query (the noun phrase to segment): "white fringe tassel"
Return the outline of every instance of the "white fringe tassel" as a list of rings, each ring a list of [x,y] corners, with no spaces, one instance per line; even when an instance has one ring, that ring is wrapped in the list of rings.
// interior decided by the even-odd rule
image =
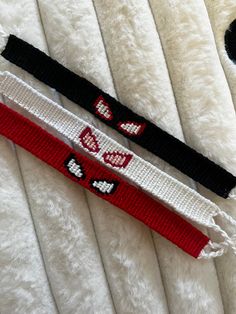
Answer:
[[[229,248],[232,250],[235,255],[236,255],[236,234],[235,234],[230,237],[227,232],[222,229],[215,221],[213,217],[212,222],[212,224],[208,225],[208,229],[209,228],[213,229],[216,233],[220,234],[221,236],[224,240],[223,242],[217,243],[210,241],[209,242],[205,248],[203,249],[198,258],[201,259],[208,259],[218,257],[228,252]],[[219,216],[223,218],[233,226],[236,227],[236,221],[229,215],[220,209],[214,217]]]

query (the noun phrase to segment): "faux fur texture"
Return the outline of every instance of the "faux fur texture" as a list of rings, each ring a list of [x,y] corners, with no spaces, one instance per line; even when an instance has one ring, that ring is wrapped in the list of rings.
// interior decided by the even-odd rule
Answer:
[[[157,1],[151,1],[158,30],[162,40],[163,47],[165,51],[173,88],[175,92],[178,107],[182,121],[183,128],[187,142],[194,147],[214,160],[233,173],[236,174],[236,120],[235,113],[229,88],[216,49],[213,35],[205,6],[202,1],[188,1],[187,5],[181,1],[171,1],[159,0]],[[236,261],[234,256],[229,254],[217,260],[216,263],[226,313],[234,313],[236,310],[236,301],[233,296],[235,292],[236,284],[235,273],[231,271],[235,268]],[[199,187],[201,192],[215,202],[222,208],[235,217],[236,200],[221,200],[211,193]],[[172,32],[172,25],[175,25],[175,33]]]
[[[8,142],[0,140],[2,171],[0,175],[0,196],[6,206],[1,206],[0,233],[0,279],[0,313],[133,313],[137,314],[188,313],[236,313],[236,299],[235,258],[229,255],[216,261],[216,268],[213,262],[196,261],[124,213],[84,191],[19,148],[14,151]],[[119,0],[80,0],[39,0],[37,4],[32,0],[2,0],[0,4],[0,23],[6,32],[12,32],[42,49],[74,71],[82,75],[168,131],[191,145],[217,161],[235,174],[235,127],[235,114],[230,92],[217,52],[204,1],[158,0],[149,1]],[[22,77],[49,97],[61,102],[66,108],[83,117],[123,143],[128,144],[123,138],[74,104],[52,91],[1,58],[0,70],[8,70]],[[187,184],[194,186],[193,182],[157,158],[133,144],[132,150]],[[222,200],[200,188],[202,193],[235,215],[235,202]],[[20,232],[10,229],[8,225],[21,226]],[[22,263],[17,263],[16,255],[21,257]]]
[[[1,267],[0,292],[0,312],[4,314],[11,313],[23,313],[26,311],[30,313],[57,313],[50,290],[44,268],[43,262],[34,229],[23,185],[21,179],[21,174],[19,170],[18,163],[13,146],[5,140],[1,138],[0,143],[1,154],[0,159],[1,168],[0,185],[1,208],[0,211],[0,263]]]

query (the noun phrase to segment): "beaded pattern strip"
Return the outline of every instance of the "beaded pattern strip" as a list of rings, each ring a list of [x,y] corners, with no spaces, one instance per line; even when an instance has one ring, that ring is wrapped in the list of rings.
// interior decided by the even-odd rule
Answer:
[[[44,53],[22,40],[13,35],[10,35],[5,49],[2,53],[3,57],[24,69],[40,80],[44,82],[58,91],[93,114],[102,121],[128,138],[166,161],[196,181],[200,183],[220,196],[227,198],[230,192],[236,185],[236,177],[231,174],[215,163],[158,127],[132,111],[88,81],[67,69]]]
[[[196,258],[203,255],[211,243],[208,237],[185,220],[133,186],[127,183],[119,177],[106,169],[98,163],[75,151],[69,146],[17,112],[0,103],[0,134],[13,141],[75,182],[79,184],[93,193],[125,211],[177,245],[187,253]]]
[[[215,221],[215,216],[222,216],[236,227],[236,222],[213,203],[195,191],[141,158],[106,135],[85,121],[76,116],[49,99],[9,72],[4,72],[0,74],[0,92],[9,99],[14,101],[16,109],[23,108],[26,112],[30,113],[30,117],[36,118],[37,122],[41,121],[64,136],[81,149],[97,159],[98,161],[111,168],[120,174],[125,176],[131,182],[170,206],[183,216],[194,221],[203,226],[214,229],[216,232],[220,232],[222,236],[227,238],[225,233]]]

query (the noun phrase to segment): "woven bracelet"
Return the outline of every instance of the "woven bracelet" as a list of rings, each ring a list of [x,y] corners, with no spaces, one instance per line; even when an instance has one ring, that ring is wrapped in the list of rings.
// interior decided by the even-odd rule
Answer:
[[[93,126],[64,109],[35,90],[20,79],[8,72],[0,73],[0,92],[6,97],[14,102],[14,108],[23,113],[30,113],[30,118],[35,119],[37,123],[41,123],[48,128],[48,127],[64,136],[74,144],[99,161],[125,177],[130,181],[172,207],[179,213],[203,226],[213,229],[220,234],[231,247],[232,241],[226,233],[215,221],[215,216],[220,216],[236,226],[236,222],[232,218],[222,211],[214,204],[196,192],[139,157],[104,134]]]
[[[95,115],[96,117],[128,138],[161,158],[196,181],[200,183],[220,196],[227,198],[232,190],[236,185],[236,177],[215,163],[149,121],[135,113],[85,79],[72,72],[42,52],[31,45],[13,35],[9,35],[5,49],[2,53],[3,57],[27,71],[43,82],[54,88],[68,98]]]
[[[31,153],[57,170],[67,177],[76,182],[93,193],[125,211],[177,245],[187,253],[196,258],[204,256],[210,245],[209,238],[182,218],[155,201],[144,193],[112,173],[96,162],[89,159],[85,156],[75,151],[69,146],[46,131],[42,128],[5,105],[0,103],[0,134],[7,138]]]

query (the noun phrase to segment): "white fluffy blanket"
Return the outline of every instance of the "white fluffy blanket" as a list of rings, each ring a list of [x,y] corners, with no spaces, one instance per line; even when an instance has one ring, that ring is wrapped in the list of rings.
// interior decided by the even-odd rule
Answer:
[[[66,314],[106,314],[110,313],[127,314],[202,314],[236,314],[236,258],[230,254],[213,261],[196,261],[123,212],[87,192],[32,156],[1,137],[0,146],[0,314],[22,313],[47,314],[61,313]],[[43,50],[72,70],[82,75],[132,108],[222,165],[236,175],[236,91],[236,66],[229,60],[224,48],[224,31],[236,17],[236,0],[118,0],[0,0],[0,23],[6,32],[15,34]],[[130,143],[74,104],[0,57],[0,70],[8,70],[21,77],[48,96],[75,113],[85,118],[162,169],[197,189],[201,193],[215,202],[236,218],[236,200],[224,201],[192,182],[167,164],[135,145]]]

